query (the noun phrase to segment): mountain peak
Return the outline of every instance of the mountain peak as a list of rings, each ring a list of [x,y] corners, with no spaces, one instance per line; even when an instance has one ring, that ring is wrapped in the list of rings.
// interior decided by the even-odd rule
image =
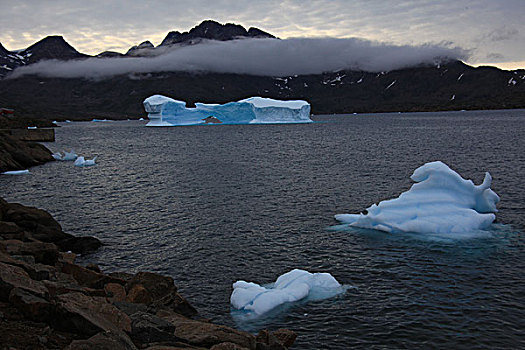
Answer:
[[[233,40],[241,37],[258,38],[276,38],[272,35],[257,28],[251,28],[247,31],[243,26],[231,23],[222,24],[212,20],[205,20],[188,32],[173,31],[169,33],[159,46],[171,45],[181,43],[193,44],[195,40],[199,41],[205,39],[223,41]]]
[[[86,57],[86,55],[80,53],[69,44],[65,40],[62,36],[56,35],[48,36],[27,48],[23,52],[24,55],[28,57],[29,61],[26,63],[33,63],[43,59],[72,59]]]

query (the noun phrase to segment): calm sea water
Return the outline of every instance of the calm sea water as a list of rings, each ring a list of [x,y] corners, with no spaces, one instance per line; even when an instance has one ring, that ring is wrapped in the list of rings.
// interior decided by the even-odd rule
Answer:
[[[56,130],[57,141],[47,145],[54,151],[73,149],[87,158],[97,155],[98,166],[80,169],[67,162],[55,162],[31,169],[31,176],[0,176],[0,195],[7,199],[47,209],[60,221],[66,231],[78,235],[95,235],[106,245],[94,254],[79,258],[81,263],[96,262],[106,271],[130,271],[149,270],[172,276],[182,292],[204,317],[254,332],[262,328],[291,328],[299,334],[295,349],[373,349],[396,348],[513,349],[525,347],[525,189],[525,110],[501,111],[315,116],[316,123],[305,125],[256,125],[144,128],[144,122],[70,123]],[[420,165],[441,159],[464,177],[480,183],[486,170],[494,177],[492,188],[501,196],[497,223],[488,238],[442,240],[427,235],[393,234],[362,230],[334,230],[333,214],[359,212],[375,202],[400,195],[411,186],[409,175]],[[292,268],[329,272],[342,283],[353,287],[345,294],[330,300],[295,304],[258,320],[246,322],[231,316],[229,302],[233,282],[240,279],[267,284]]]

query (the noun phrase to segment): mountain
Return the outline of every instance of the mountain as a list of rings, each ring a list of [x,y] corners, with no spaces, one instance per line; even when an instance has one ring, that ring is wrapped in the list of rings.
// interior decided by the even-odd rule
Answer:
[[[20,66],[31,64],[46,59],[51,59],[66,60],[86,58],[90,56],[80,53],[64,40],[63,36],[49,36],[23,50],[13,51],[12,52],[7,50],[0,44],[0,77],[3,77],[11,71]]]
[[[26,57],[25,63],[30,64],[45,59],[56,59],[65,60],[85,58],[90,56],[80,53],[64,40],[63,36],[48,36],[24,50],[20,52],[20,56]]]
[[[119,119],[146,116],[141,102],[152,94],[163,94],[192,104],[196,102],[219,103],[238,100],[252,96],[260,96],[278,99],[304,99],[311,103],[313,113],[344,113],[452,110],[471,109],[525,108],[525,70],[506,71],[491,67],[472,67],[460,61],[452,61],[438,65],[425,65],[379,73],[345,70],[316,74],[281,77],[258,76],[238,74],[171,72],[128,74],[102,80],[89,80],[81,78],[45,78],[37,76],[24,76],[14,79],[0,79],[0,107],[15,108],[17,115],[51,119],[91,119],[97,117]],[[196,45],[203,40],[231,40],[244,37],[257,38],[269,38],[274,36],[254,28],[246,29],[233,23],[223,25],[213,21],[205,21],[188,32],[170,32],[159,47],[155,47],[148,40],[131,48],[125,56],[130,57],[154,55],[167,49],[177,50],[178,46]],[[51,58],[67,60],[89,57],[78,52],[61,37],[53,36],[44,39],[24,50],[12,52],[0,45],[0,77],[19,66]],[[106,51],[95,57],[123,57],[120,53]]]
[[[195,44],[205,39],[211,40],[226,41],[241,38],[275,38],[275,36],[256,28],[250,27],[248,31],[240,25],[228,23],[224,25],[211,20],[203,21],[203,22],[189,31],[181,33],[177,31],[169,32],[160,45],[161,46],[166,46],[176,44]]]

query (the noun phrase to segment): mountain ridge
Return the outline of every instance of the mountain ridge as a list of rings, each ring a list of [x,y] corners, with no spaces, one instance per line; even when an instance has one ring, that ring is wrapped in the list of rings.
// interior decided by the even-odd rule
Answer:
[[[196,102],[221,103],[238,100],[252,96],[260,96],[278,99],[304,99],[311,103],[313,113],[348,113],[516,108],[525,108],[525,70],[505,71],[491,66],[475,68],[457,60],[441,64],[428,64],[378,73],[350,70],[278,77],[228,73],[190,72],[130,73],[102,80],[90,80],[82,78],[45,78],[31,75],[10,79],[0,79],[0,107],[14,108],[18,115],[41,116],[47,119],[91,119],[95,116],[118,119],[145,116],[142,106],[144,98],[158,93],[186,101],[191,105]],[[108,51],[101,53],[96,57],[138,57],[150,55],[155,50],[163,50],[171,45],[176,49],[182,43],[197,45],[199,40],[233,40],[244,37],[267,37],[266,33],[255,28],[245,29],[241,26],[232,24],[223,25],[214,21],[205,21],[188,32],[180,33],[175,41],[186,35],[184,40],[154,47],[148,40],[131,48],[126,55]],[[36,62],[42,59],[82,59],[90,56],[80,53],[59,36],[47,37],[25,49],[13,52],[7,50],[0,45],[0,75],[5,75],[18,67]]]

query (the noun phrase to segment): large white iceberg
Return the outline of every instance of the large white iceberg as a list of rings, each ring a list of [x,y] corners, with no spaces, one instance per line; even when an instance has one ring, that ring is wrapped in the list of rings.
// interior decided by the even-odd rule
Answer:
[[[144,100],[143,104],[150,120],[147,126],[166,126],[189,125],[212,123],[235,124],[291,123],[308,123],[313,121],[310,118],[310,106],[308,102],[300,100],[295,100],[283,101],[260,97],[252,97],[235,102],[231,102],[223,104],[212,104],[196,103],[196,108],[186,108],[186,102],[177,100],[161,95],[154,95]]]
[[[252,282],[238,281],[233,284],[234,289],[231,296],[231,304],[234,309],[242,310],[255,313],[257,315],[261,315],[284,303],[297,301],[309,296],[313,299],[318,300],[329,298],[344,292],[345,288],[329,273],[311,273],[306,270],[295,269],[280,276],[272,286],[264,287]]]
[[[499,196],[490,189],[492,178],[487,171],[483,183],[477,186],[470,180],[466,180],[443,163],[435,160],[416,169],[411,177],[416,183],[406,192],[402,193],[398,198],[382,201],[378,205],[374,204],[367,209],[367,214],[339,214],[334,217],[345,224],[356,227],[392,232],[435,233],[441,234],[456,233],[467,233],[487,229],[495,219],[496,205],[499,201]]]

